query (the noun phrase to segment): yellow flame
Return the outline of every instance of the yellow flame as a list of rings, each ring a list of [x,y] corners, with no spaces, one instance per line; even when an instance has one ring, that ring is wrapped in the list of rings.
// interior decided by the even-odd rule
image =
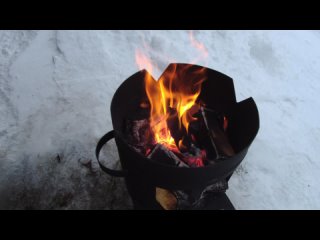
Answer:
[[[175,109],[178,115],[180,130],[183,126],[188,132],[189,125],[191,121],[195,120],[189,110],[195,105],[201,90],[201,84],[205,79],[205,68],[190,72],[191,64],[181,65],[178,70],[176,64],[172,64],[170,69],[168,69],[157,82],[151,77],[154,67],[150,58],[138,50],[136,52],[136,62],[140,69],[146,69],[151,75],[147,74],[145,80],[145,87],[147,96],[150,103],[150,125],[154,134],[156,142],[163,144],[169,147],[176,147],[175,142],[171,135],[170,131],[167,125],[167,120],[169,116],[168,109],[169,107]],[[195,39],[192,32],[190,32],[190,40],[192,45],[200,51],[201,55],[206,57],[208,53],[204,45],[196,40]]]

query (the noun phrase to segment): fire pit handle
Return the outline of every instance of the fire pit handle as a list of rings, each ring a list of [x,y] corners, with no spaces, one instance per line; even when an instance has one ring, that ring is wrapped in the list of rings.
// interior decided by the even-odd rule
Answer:
[[[106,167],[101,163],[99,159],[99,155],[100,151],[104,145],[105,144],[114,137],[114,130],[112,130],[105,134],[99,141],[96,148],[96,152],[95,150],[97,160],[102,170],[108,174],[115,177],[125,177],[127,173],[127,171],[125,170],[114,170]]]

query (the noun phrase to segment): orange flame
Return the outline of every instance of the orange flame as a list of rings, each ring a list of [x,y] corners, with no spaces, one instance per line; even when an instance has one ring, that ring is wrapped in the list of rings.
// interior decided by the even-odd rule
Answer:
[[[147,69],[150,74],[147,74],[145,80],[145,88],[148,99],[150,103],[150,125],[153,131],[157,143],[160,143],[165,145],[171,149],[176,149],[182,147],[182,141],[180,140],[177,147],[176,144],[167,125],[167,121],[170,116],[168,110],[173,109],[177,112],[179,123],[179,129],[185,128],[186,132],[188,130],[190,122],[196,120],[192,116],[198,109],[196,102],[201,90],[201,85],[205,78],[205,68],[194,70],[190,64],[183,65],[178,69],[176,64],[172,64],[161,76],[158,81],[154,81],[151,76],[154,68],[150,59],[140,51],[136,50],[136,62],[140,69]],[[208,53],[204,45],[195,40],[191,31],[190,36],[191,43],[201,52],[201,56],[207,57]]]
[[[193,61],[195,63],[201,60],[206,59],[207,59],[208,55],[209,54],[207,49],[204,44],[198,41],[194,36],[194,35],[193,31],[189,31],[189,37],[191,45],[196,48],[199,52],[199,56]]]
[[[150,125],[154,133],[155,138],[156,142],[166,145],[171,148],[176,148],[174,140],[171,135],[166,123],[167,115],[167,106],[165,92],[163,86],[160,81],[156,82],[153,80],[152,75],[153,67],[150,59],[140,51],[138,49],[136,52],[136,61],[138,66],[140,70],[146,68],[151,75],[147,74],[145,79],[146,93],[150,103]]]

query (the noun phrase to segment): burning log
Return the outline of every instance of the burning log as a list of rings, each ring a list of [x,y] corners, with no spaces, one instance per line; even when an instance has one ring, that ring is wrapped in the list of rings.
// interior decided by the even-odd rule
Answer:
[[[156,144],[156,145],[149,155],[148,154],[148,158],[164,163],[175,166],[180,167],[190,167],[181,160],[171,151],[168,148],[161,144]]]
[[[164,144],[157,143],[154,133],[150,125],[148,112],[150,111],[150,105],[143,102],[136,113],[131,118],[126,121],[126,132],[128,143],[138,152],[155,160],[179,167],[199,167],[207,165],[209,163],[215,163],[211,160],[221,159],[233,156],[235,153],[229,141],[226,133],[227,123],[225,116],[217,113],[213,110],[202,105],[195,105],[189,112],[194,113],[191,117],[197,119],[190,122],[188,132],[182,123],[175,108],[168,107],[166,124],[175,143],[176,147],[169,147]]]
[[[229,157],[233,156],[235,153],[228,139],[227,135],[225,131],[226,127],[226,121],[224,115],[223,118],[224,122],[220,123],[219,120],[221,116],[213,110],[201,106],[199,111],[194,116],[199,120],[190,123],[189,128],[189,133],[194,142],[201,148],[205,149],[208,159],[212,160]]]
[[[139,120],[127,120],[125,125],[126,127],[125,131],[128,143],[129,144],[138,152],[144,154],[142,155],[146,155],[147,151],[152,148],[155,144],[153,133],[150,127],[150,125],[148,119],[143,119]]]
[[[205,110],[202,106],[200,109],[206,127],[209,132],[209,136],[217,154],[217,158],[221,158],[230,157],[234,155],[235,153],[232,146],[231,145],[225,132],[224,127],[219,126],[218,118],[216,113],[213,111],[209,112],[211,111]]]
[[[191,144],[188,152],[181,153],[180,151],[174,152],[178,157],[190,167],[201,167],[205,165],[206,161],[206,151],[200,149],[193,144]]]
[[[189,126],[189,134],[191,137],[194,144],[198,147],[205,150],[207,158],[211,160],[215,160],[217,158],[217,154],[214,142],[209,133],[210,129],[206,126],[200,111],[194,116],[196,116],[198,120],[190,123]]]

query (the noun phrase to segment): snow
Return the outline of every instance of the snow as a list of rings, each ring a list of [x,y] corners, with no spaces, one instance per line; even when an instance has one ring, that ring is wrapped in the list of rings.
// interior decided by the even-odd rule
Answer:
[[[109,108],[112,96],[120,84],[138,70],[135,61],[135,49],[142,49],[158,67],[153,75],[157,78],[170,62],[193,62],[195,58],[201,60],[197,63],[227,74],[233,78],[238,102],[252,96],[258,106],[260,117],[260,130],[246,157],[231,179],[227,194],[237,209],[320,209],[320,163],[317,158],[320,136],[319,118],[320,100],[318,96],[320,89],[320,31],[194,31],[194,37],[205,45],[209,54],[207,59],[199,58],[199,52],[190,42],[188,31],[50,31],[0,31],[0,199],[0,209],[131,209],[132,205],[123,180],[111,178],[102,172],[96,162],[94,154],[95,145],[100,137],[112,128]],[[104,154],[111,167],[119,167],[116,147],[113,143],[105,147]]]

